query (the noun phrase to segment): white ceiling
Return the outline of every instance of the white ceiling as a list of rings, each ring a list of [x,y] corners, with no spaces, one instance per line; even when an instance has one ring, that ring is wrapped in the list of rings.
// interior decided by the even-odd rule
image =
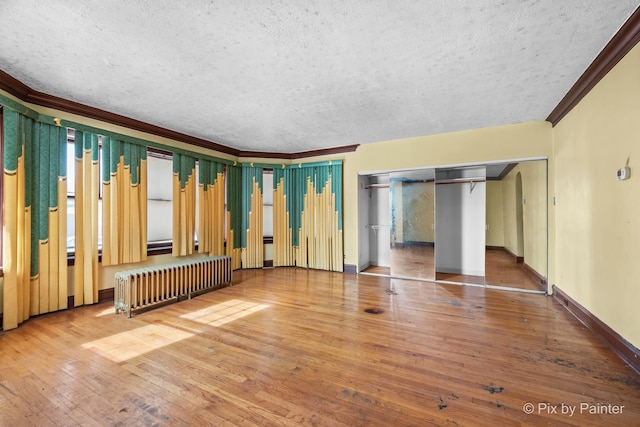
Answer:
[[[0,5],[0,69],[36,90],[242,150],[289,153],[545,119],[639,4],[630,0],[540,0],[536,1],[448,0],[263,1],[77,0],[1,0]]]

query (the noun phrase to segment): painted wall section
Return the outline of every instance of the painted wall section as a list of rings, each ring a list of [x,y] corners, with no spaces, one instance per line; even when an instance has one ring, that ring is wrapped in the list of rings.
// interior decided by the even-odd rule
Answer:
[[[515,255],[524,257],[524,262],[540,274],[547,277],[547,196],[546,171],[547,167],[545,161],[535,161],[533,162],[520,162],[502,181],[502,189],[504,233],[504,247]],[[522,178],[523,198],[525,202],[523,206],[524,250],[521,254],[517,247],[516,214],[516,177],[519,172]]]
[[[554,136],[555,166],[556,271],[555,284],[636,347],[640,347],[640,286],[638,282],[640,251],[640,119],[640,79],[637,74],[640,69],[640,45],[636,45],[555,128]],[[628,164],[631,169],[631,179],[623,181],[616,181],[616,170]]]
[[[502,196],[502,181],[486,181],[486,222],[487,226],[486,235],[486,246],[492,246],[503,247],[504,245],[503,201]]]

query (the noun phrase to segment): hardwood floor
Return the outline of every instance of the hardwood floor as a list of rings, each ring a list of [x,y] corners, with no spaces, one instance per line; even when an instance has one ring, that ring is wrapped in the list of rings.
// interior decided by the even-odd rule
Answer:
[[[640,378],[550,297],[460,286],[284,268],[234,272],[234,286],[126,318],[113,312],[113,304],[102,304],[45,315],[29,320],[18,329],[0,333],[0,426],[38,425],[126,426],[141,425],[314,425],[318,426],[533,425],[638,425],[640,418]],[[603,405],[624,405],[620,414],[602,414]],[[365,313],[368,308],[383,309],[381,314]],[[533,414],[526,414],[527,403],[533,404]]]
[[[486,249],[485,254],[485,277],[438,272],[434,273],[434,246],[410,246],[395,248],[390,252],[390,260],[393,268],[376,266],[369,266],[363,272],[367,273],[387,275],[399,277],[408,277],[426,280],[435,280],[474,284],[484,284],[533,291],[540,291],[541,287],[535,282],[531,275],[527,273],[522,263],[517,263],[515,258],[503,250]]]

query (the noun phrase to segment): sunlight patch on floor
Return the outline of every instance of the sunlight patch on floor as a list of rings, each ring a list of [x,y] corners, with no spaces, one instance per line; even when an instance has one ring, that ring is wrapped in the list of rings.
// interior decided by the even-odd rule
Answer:
[[[113,335],[83,344],[82,347],[92,351],[115,362],[122,362],[131,359],[160,348],[194,336],[195,335],[169,326],[154,324]]]
[[[96,317],[100,317],[111,314],[111,315],[115,315],[115,309],[112,305],[111,307],[105,309],[95,314]]]
[[[220,326],[246,316],[262,310],[270,306],[267,304],[261,304],[235,299],[220,303],[180,316],[182,318],[213,326]]]

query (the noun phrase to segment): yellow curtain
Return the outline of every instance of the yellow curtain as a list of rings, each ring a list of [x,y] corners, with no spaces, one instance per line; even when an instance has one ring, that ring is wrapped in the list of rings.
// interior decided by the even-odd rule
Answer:
[[[259,167],[254,167],[253,164],[243,164],[242,173],[242,228],[243,232],[242,239],[242,268],[263,268],[264,264],[263,221],[263,197],[262,193],[263,177],[263,168]]]
[[[75,249],[74,272],[74,306],[97,303],[98,299],[98,216],[99,184],[99,135],[79,131],[75,131],[75,198]]]
[[[3,192],[3,270],[4,274],[3,297],[3,329],[8,330],[16,327],[31,316],[67,308],[66,224],[66,129],[37,121],[3,106],[3,135],[4,163]]]
[[[293,222],[296,217],[294,204],[295,200],[295,182],[296,170],[283,166],[280,168],[274,168],[273,215],[274,224],[273,243],[273,264],[275,267],[282,266],[296,266],[295,259],[297,239],[294,242],[294,235],[293,230],[296,228]]]
[[[202,159],[198,159],[199,189],[199,204],[198,208],[199,212],[198,223],[198,252],[213,255],[222,255],[225,253],[224,242],[225,209],[224,164]]]
[[[147,259],[147,172],[146,147],[132,143],[102,136],[103,176],[102,180],[103,202],[103,230],[102,265],[116,265],[124,263],[138,262]]]
[[[173,205],[172,252],[173,256],[182,256],[194,254],[195,240],[195,209],[196,205],[195,176],[195,158],[183,154],[173,153]]]
[[[322,162],[314,164],[284,166],[274,169],[274,234],[273,238],[274,254],[274,266],[294,266],[335,271],[343,271],[342,195],[342,162]]]

